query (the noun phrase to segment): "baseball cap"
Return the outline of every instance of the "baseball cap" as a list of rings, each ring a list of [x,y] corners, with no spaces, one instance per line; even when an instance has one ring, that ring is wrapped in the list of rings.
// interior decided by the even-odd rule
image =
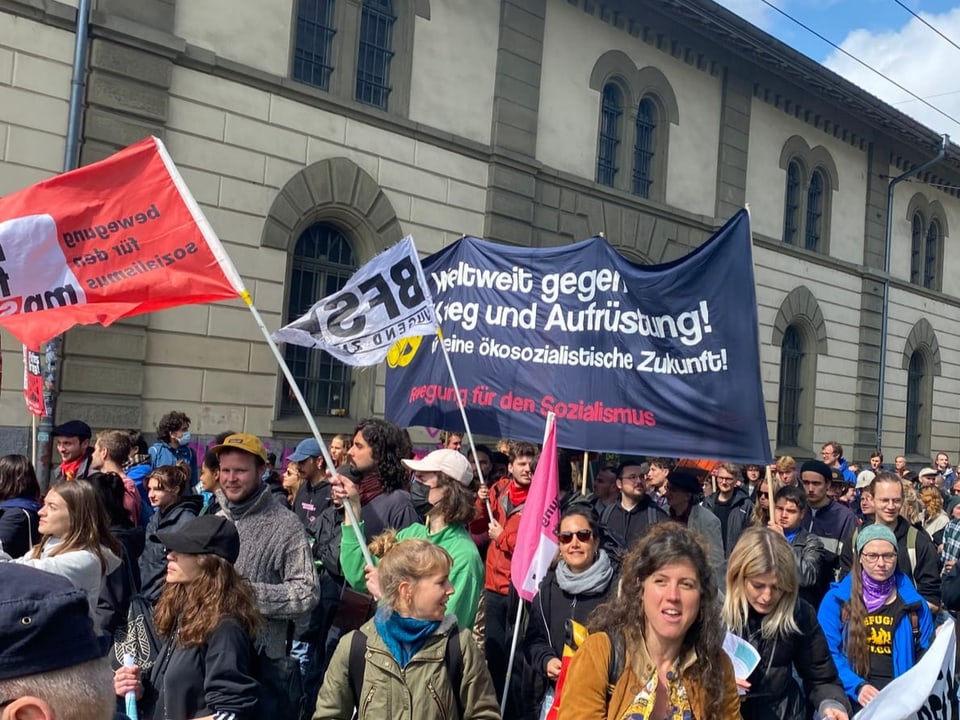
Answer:
[[[261,440],[256,436],[250,434],[240,433],[236,433],[225,438],[222,443],[211,448],[211,450],[218,455],[225,450],[242,450],[258,457],[265,463],[267,462],[267,452]]]
[[[12,563],[0,563],[0,680],[7,680],[71,667],[103,656],[101,644],[95,634],[88,601],[85,594],[64,577],[30,567]]]
[[[322,453],[320,446],[316,439],[311,437],[303,440],[297,445],[293,453],[288,457],[289,461],[298,462],[311,458],[321,457]]]
[[[240,540],[235,525],[225,518],[215,515],[203,515],[173,530],[156,532],[150,536],[150,540],[161,544],[168,550],[191,555],[206,554],[215,554],[234,564],[239,554]]]
[[[935,476],[939,474],[937,470],[933,468],[929,467],[925,467],[918,472],[918,477]]]
[[[76,437],[89,440],[92,436],[92,431],[88,424],[79,420],[71,420],[53,428],[52,436],[72,437]]]
[[[875,473],[870,470],[864,470],[859,473],[856,482],[856,489],[861,489],[869,486],[875,478]]]
[[[403,459],[402,464],[409,469],[415,472],[440,472],[452,478],[465,486],[469,486],[473,479],[473,471],[466,457],[458,451],[450,449],[442,449],[431,452],[420,461]]]

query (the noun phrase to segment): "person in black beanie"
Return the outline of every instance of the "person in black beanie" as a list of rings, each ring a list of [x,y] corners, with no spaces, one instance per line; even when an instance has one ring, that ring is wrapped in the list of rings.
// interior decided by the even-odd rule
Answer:
[[[831,582],[839,580],[842,573],[841,556],[849,551],[857,525],[856,517],[850,509],[831,499],[827,494],[827,490],[832,480],[832,469],[821,461],[811,460],[801,465],[800,480],[808,501],[808,507],[801,525],[809,532],[819,537],[825,549],[820,577],[821,586],[815,592],[821,597]]]

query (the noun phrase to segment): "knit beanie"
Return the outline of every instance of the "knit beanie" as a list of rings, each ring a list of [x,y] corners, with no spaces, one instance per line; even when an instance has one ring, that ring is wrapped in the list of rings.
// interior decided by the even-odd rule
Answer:
[[[861,527],[858,533],[856,543],[856,549],[859,554],[868,542],[875,540],[882,540],[888,542],[896,551],[898,548],[898,543],[893,531],[881,524],[876,523]]]
[[[954,496],[948,502],[945,509],[946,513],[951,520],[953,519],[952,512],[955,507],[960,503],[960,496]]]

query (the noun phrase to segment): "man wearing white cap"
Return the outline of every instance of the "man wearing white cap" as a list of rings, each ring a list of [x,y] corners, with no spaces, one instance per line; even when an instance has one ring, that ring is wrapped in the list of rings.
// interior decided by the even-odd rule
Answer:
[[[401,460],[404,466],[416,474],[411,493],[415,503],[425,510],[426,519],[424,523],[414,523],[396,533],[396,541],[412,538],[426,539],[444,548],[454,558],[449,579],[455,590],[448,603],[448,612],[456,614],[460,628],[472,628],[476,617],[477,608],[484,581],[484,565],[477,548],[467,528],[476,515],[475,493],[470,489],[473,477],[472,468],[464,455],[452,449],[441,449],[430,453],[421,460]],[[364,560],[354,532],[345,530],[342,535],[340,561],[344,575],[353,588],[379,595],[375,570],[365,572]],[[355,504],[354,508],[358,517],[360,513],[359,498],[354,494],[349,500]]]

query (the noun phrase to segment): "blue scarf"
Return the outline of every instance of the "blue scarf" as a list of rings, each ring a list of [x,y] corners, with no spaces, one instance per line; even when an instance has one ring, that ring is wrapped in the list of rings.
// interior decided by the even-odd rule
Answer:
[[[799,533],[801,528],[797,526],[797,528],[791,531],[784,531],[784,535],[786,540],[792,544],[795,539]]]
[[[402,669],[406,667],[414,655],[422,648],[429,636],[433,634],[440,625],[440,621],[433,621],[404,617],[387,608],[379,608],[375,617],[375,626],[379,634],[395,659]]]

